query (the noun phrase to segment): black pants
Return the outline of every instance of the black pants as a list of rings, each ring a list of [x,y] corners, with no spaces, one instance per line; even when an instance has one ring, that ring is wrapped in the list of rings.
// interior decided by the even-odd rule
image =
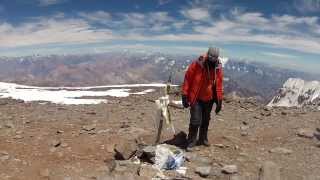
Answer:
[[[210,116],[212,109],[214,101],[202,102],[204,101],[197,101],[192,107],[191,105],[190,112],[191,116],[190,121],[190,125],[204,127],[208,128],[209,124],[211,118]]]

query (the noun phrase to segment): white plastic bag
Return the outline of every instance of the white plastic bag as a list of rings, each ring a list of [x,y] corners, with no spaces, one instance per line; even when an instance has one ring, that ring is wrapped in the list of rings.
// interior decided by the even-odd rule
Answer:
[[[156,150],[155,163],[155,167],[157,167],[159,169],[171,170],[175,169],[179,169],[179,167],[181,167],[184,162],[184,154],[182,150],[174,146],[169,145],[165,144],[160,144],[162,145],[157,145]]]

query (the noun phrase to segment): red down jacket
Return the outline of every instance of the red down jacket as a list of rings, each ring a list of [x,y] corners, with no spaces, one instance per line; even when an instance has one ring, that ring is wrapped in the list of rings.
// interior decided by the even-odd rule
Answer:
[[[207,59],[206,56],[200,56],[197,60],[193,61],[189,66],[185,75],[184,81],[182,87],[182,94],[187,96],[189,102],[191,106],[197,101],[199,97],[199,93],[202,86],[203,85],[207,69],[204,65],[204,63]],[[219,62],[218,66],[214,69],[210,69],[210,76],[213,81],[213,92],[213,99],[220,100],[224,99],[223,98],[223,70],[221,62]]]

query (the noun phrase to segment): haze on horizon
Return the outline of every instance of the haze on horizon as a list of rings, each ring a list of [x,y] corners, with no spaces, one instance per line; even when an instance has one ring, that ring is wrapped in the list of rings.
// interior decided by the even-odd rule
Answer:
[[[113,0],[104,1],[98,0],[0,0],[0,56],[22,56],[36,54],[44,55],[51,54],[65,54],[96,53],[122,50],[127,49],[134,51],[147,51],[168,53],[197,54],[205,52],[208,46],[217,46],[222,48],[224,56],[251,60],[268,63],[272,65],[309,72],[318,73],[320,66],[320,0],[290,0],[283,2],[274,0],[266,1],[220,0],[126,0],[119,1]]]

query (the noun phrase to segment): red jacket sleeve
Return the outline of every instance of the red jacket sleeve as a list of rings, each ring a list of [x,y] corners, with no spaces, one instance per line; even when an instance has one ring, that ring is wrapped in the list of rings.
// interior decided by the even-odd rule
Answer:
[[[223,98],[223,69],[221,64],[220,63],[218,70],[217,68],[216,76],[217,74],[216,83],[216,88],[217,98],[218,100],[222,100]]]
[[[194,72],[195,64],[193,63],[191,63],[188,68],[185,74],[184,81],[182,85],[182,94],[187,96],[189,100],[189,94],[192,82],[192,80]]]

